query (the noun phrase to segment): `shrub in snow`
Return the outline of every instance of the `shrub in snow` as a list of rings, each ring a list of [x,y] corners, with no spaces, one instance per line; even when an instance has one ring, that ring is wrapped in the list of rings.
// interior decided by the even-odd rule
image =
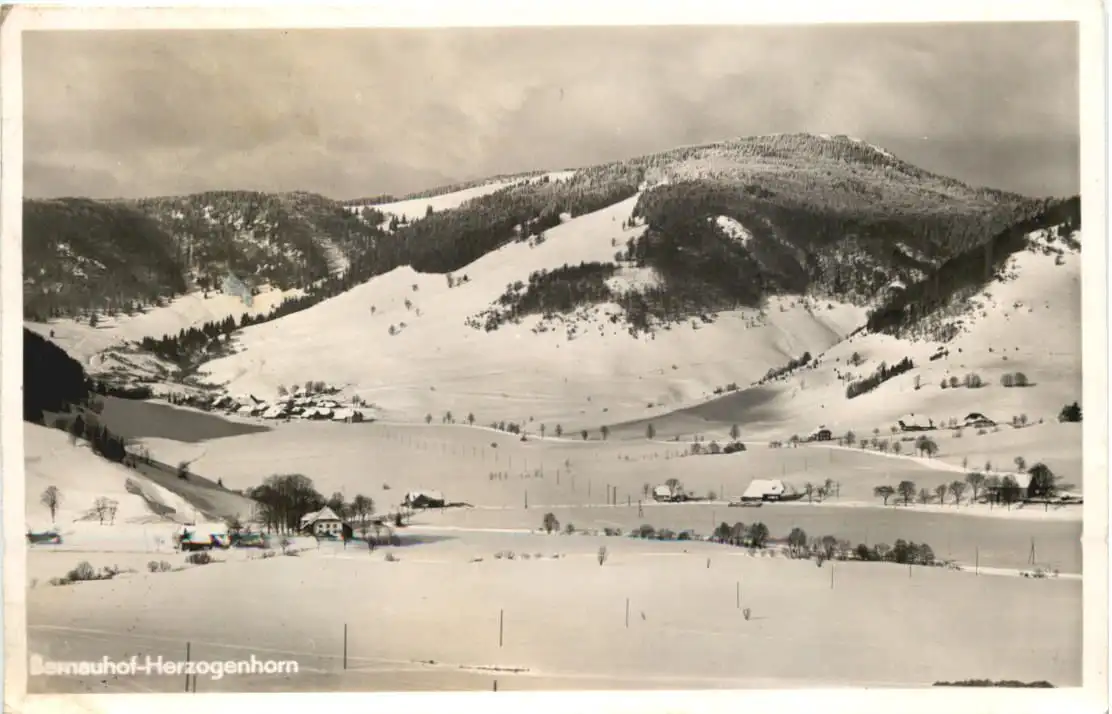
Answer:
[[[82,561],[66,575],[68,581],[72,582],[93,580],[96,579],[96,572],[89,562]]]

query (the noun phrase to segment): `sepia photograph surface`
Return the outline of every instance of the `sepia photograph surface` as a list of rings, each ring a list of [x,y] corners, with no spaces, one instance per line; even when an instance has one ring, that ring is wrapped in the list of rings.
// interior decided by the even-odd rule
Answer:
[[[1085,630],[1090,556],[1105,544],[1106,522],[1087,522],[1086,499],[1106,500],[1106,444],[1083,440],[1083,426],[1108,407],[1083,399],[1083,340],[1105,339],[1105,315],[1083,311],[1083,274],[1105,258],[1105,219],[1082,226],[1082,194],[1106,189],[1083,181],[1081,23],[1076,21],[611,26],[51,29],[19,32],[19,76],[21,145],[21,193],[5,196],[5,254],[19,260],[21,280],[4,288],[5,335],[22,321],[22,423],[4,429],[22,442],[22,480],[5,460],[6,616],[31,695],[278,692],[474,692],[995,688],[1070,689],[1085,685]]]

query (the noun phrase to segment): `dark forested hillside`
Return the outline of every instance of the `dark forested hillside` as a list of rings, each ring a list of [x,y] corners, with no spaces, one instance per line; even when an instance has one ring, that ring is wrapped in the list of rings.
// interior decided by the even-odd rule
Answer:
[[[363,255],[381,233],[376,226],[383,218],[371,212],[362,216],[353,213],[335,201],[310,193],[273,194],[239,191],[217,191],[181,197],[142,199],[134,203],[138,208],[156,219],[174,239],[182,261],[196,277],[197,284],[203,288],[216,288],[228,272],[251,283],[265,282],[283,289],[306,286],[344,268],[353,257]]]
[[[272,194],[237,191],[223,191],[176,197],[154,198],[123,202],[103,202],[84,199],[30,200],[24,201],[24,230],[25,316],[35,319],[133,310],[192,288],[217,289],[229,275],[250,286],[268,283],[280,288],[308,287],[358,264],[366,271],[366,259],[381,231],[377,226],[384,218],[372,210],[357,216],[335,201],[310,193]]]
[[[1061,233],[1067,240],[1070,233],[1081,228],[1081,205],[1080,196],[1065,200],[1049,202],[1035,215],[1028,216],[992,234],[990,238],[952,256],[922,279],[907,285],[903,290],[894,292],[880,305],[871,312],[867,325],[870,330],[897,335],[950,302],[955,295],[977,289],[995,278],[1012,255],[1028,247],[1027,234],[1037,230],[1062,226]]]
[[[128,206],[76,198],[24,202],[23,251],[24,273],[24,312],[28,317],[40,319],[59,316],[85,314],[91,309],[126,310],[151,303],[161,296],[172,296],[186,290],[182,266],[173,237],[145,213]]]
[[[24,420],[42,423],[44,412],[61,412],[86,403],[92,387],[80,363],[69,356],[65,351],[32,331],[23,329],[24,368],[23,398],[24,402]]]
[[[850,138],[803,135],[773,135],[684,148],[582,171],[569,184],[516,188],[471,201],[460,209],[417,222],[400,233],[407,241],[397,247],[421,270],[452,270],[520,233],[542,233],[565,209],[574,215],[641,192],[631,219],[646,229],[615,255],[616,262],[654,270],[659,283],[617,297],[632,324],[645,328],[652,320],[677,320],[708,311],[756,305],[771,294],[804,292],[860,304],[874,299],[892,281],[911,283],[925,279],[953,257],[982,244],[997,233],[1045,211],[1054,203],[972,186],[916,168],[878,148]],[[576,306],[589,299],[616,299],[597,290],[584,291],[582,282],[554,274],[525,294],[577,294]],[[436,255],[425,257],[414,251],[435,247]],[[501,323],[501,318],[483,323],[487,328]],[[495,304],[490,315],[505,313]]]
[[[418,271],[443,273],[457,270],[514,239],[518,234],[536,234],[560,224],[562,213],[574,217],[599,210],[636,194],[643,174],[633,166],[609,165],[577,172],[571,179],[563,181],[540,180],[515,184],[482,197],[470,200],[453,210],[434,213],[420,220],[401,226],[395,234],[381,242],[375,262],[392,266],[409,265]]]

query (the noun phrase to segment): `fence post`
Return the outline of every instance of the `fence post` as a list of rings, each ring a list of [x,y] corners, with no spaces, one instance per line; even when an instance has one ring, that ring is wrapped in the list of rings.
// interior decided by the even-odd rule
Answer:
[[[625,615],[625,627],[628,628],[629,626],[629,617],[630,601],[628,597],[626,598]]]
[[[500,609],[499,630],[499,645],[500,649],[503,645],[504,621],[504,610]]]
[[[191,643],[187,641],[186,652],[186,656],[187,670],[185,682],[185,691],[188,692],[190,691],[190,676],[188,672],[188,664],[191,660]]]
[[[343,648],[343,669],[347,670],[348,640],[348,626],[346,622],[344,625]]]
[[[736,608],[740,610],[740,581],[736,581]]]

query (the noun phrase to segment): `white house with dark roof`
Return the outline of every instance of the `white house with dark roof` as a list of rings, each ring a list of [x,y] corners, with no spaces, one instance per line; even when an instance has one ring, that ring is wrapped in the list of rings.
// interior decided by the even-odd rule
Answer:
[[[319,511],[304,515],[301,520],[301,530],[315,536],[330,536],[341,537],[345,532],[345,525],[350,533],[350,528],[330,507],[326,506]]]
[[[741,497],[741,501],[772,501],[779,500],[788,493],[785,485],[782,480],[776,479],[772,480],[760,479],[754,479],[750,483]]]

